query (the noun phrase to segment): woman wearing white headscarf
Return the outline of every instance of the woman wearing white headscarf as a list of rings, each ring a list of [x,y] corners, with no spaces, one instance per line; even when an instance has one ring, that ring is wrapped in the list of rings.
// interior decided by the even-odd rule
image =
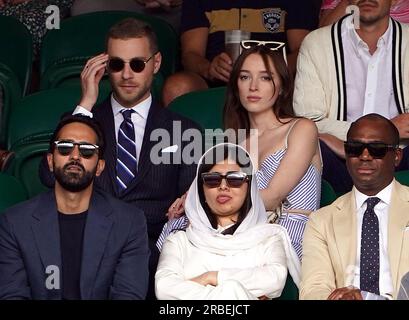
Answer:
[[[158,299],[261,299],[279,297],[285,285],[288,269],[294,281],[298,286],[300,269],[299,260],[291,244],[286,230],[279,225],[267,223],[267,215],[257,187],[256,179],[253,179],[254,169],[248,154],[243,148],[233,144],[222,144],[209,149],[200,159],[196,177],[189,190],[186,198],[185,211],[190,223],[185,232],[181,231],[170,235],[164,243],[155,278],[156,295]]]

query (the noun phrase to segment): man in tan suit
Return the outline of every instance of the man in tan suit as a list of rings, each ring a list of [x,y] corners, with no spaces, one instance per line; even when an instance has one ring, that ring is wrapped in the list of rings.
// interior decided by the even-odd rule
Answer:
[[[409,270],[409,189],[394,180],[394,170],[402,158],[402,152],[399,146],[399,133],[391,121],[377,114],[370,114],[360,118],[352,124],[348,132],[345,147],[347,168],[354,183],[353,190],[338,199],[332,204],[312,214],[305,230],[302,266],[302,275],[300,299],[328,299],[332,300],[349,299],[362,299],[362,290],[389,298],[396,298],[401,279]]]

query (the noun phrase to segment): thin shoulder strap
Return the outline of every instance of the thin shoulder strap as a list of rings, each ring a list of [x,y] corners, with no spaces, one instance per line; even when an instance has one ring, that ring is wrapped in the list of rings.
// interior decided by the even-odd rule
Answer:
[[[285,141],[285,149],[289,148],[288,147],[288,137],[295,124],[301,119],[299,118],[297,118],[291,125],[286,134]]]

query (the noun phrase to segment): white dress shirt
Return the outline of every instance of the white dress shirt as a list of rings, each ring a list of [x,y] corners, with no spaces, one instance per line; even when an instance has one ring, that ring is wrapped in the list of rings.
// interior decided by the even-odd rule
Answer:
[[[342,25],[342,29],[341,33],[343,44],[345,64],[345,74],[347,93],[347,121],[354,121],[363,115],[371,113],[377,113],[391,119],[399,114],[394,97],[392,70],[392,23],[390,19],[388,29],[379,39],[377,43],[377,48],[373,55],[370,54],[368,45],[360,38],[353,26],[351,16],[346,19]]]
[[[150,94],[149,97],[143,101],[136,105],[131,108],[135,111],[131,116],[131,119],[134,125],[135,133],[135,139],[137,158],[138,162],[139,158],[142,145],[145,128],[148,115],[152,101],[152,97]],[[111,95],[111,104],[114,117],[116,142],[118,142],[118,133],[120,126],[124,119],[121,113],[122,109],[129,109],[120,105],[115,99],[113,95]],[[86,109],[78,105],[72,114],[78,114],[80,113],[92,117],[92,113]]]
[[[376,195],[371,197],[377,197],[382,200],[375,206],[374,210],[379,222],[379,251],[380,255],[379,284],[379,291],[381,296],[391,296],[393,292],[393,285],[388,252],[388,217],[389,215],[388,210],[390,206],[393,182]],[[358,288],[360,287],[360,273],[361,233],[364,213],[367,207],[366,200],[370,197],[366,195],[360,192],[354,187],[354,191],[357,211],[357,243],[359,244],[357,247],[355,271],[353,285]]]

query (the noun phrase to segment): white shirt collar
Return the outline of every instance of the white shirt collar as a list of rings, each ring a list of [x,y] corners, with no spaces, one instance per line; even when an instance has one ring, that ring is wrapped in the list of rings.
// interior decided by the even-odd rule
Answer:
[[[150,94],[146,99],[131,108],[132,109],[145,120],[147,119],[150,108],[152,101],[152,95]],[[115,99],[113,93],[111,96],[111,104],[114,116],[115,117],[125,108]]]
[[[348,33],[349,37],[351,40],[354,48],[357,52],[358,53],[358,50],[364,48],[368,49],[368,45],[362,40],[356,31],[355,28],[349,27],[347,27],[353,25],[352,20],[353,19],[352,15],[346,19],[345,20],[344,29]],[[386,47],[386,49],[390,48],[392,44],[392,35],[391,37],[392,29],[392,21],[390,18],[388,28],[384,34],[379,38],[377,44],[377,48]]]
[[[381,202],[387,204],[385,205],[390,205],[392,192],[393,184],[395,180],[394,178],[391,183],[377,194],[373,196],[369,196],[362,193],[354,186],[353,188],[355,196],[356,204],[356,208],[359,209],[364,205],[366,200],[371,197],[377,197],[382,200],[381,201]]]

